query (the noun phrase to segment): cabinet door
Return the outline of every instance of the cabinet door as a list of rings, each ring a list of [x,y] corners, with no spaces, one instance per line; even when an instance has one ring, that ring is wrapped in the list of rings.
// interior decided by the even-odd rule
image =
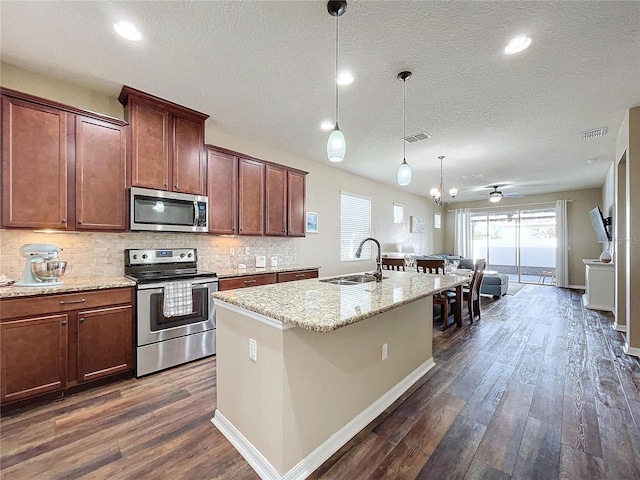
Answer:
[[[1,368],[1,403],[7,403],[41,394],[63,389],[66,383],[67,327],[68,318],[66,314],[61,314],[8,322],[0,324]]]
[[[163,190],[169,190],[169,160],[170,144],[169,111],[132,100],[130,108],[131,140],[131,180],[133,186]]]
[[[288,201],[287,212],[288,236],[304,237],[306,230],[305,205],[306,188],[306,175],[297,172],[287,171],[287,188],[288,194],[287,199]]]
[[[77,116],[76,121],[76,229],[103,230],[125,230],[126,204],[125,167],[126,139],[123,127],[85,117]]]
[[[265,206],[265,235],[276,236],[283,236],[287,234],[287,172],[285,169],[267,165],[265,175],[265,187],[266,191]]]
[[[201,122],[175,116],[173,124],[174,133],[173,142],[173,182],[172,191],[201,195],[205,195],[205,159],[203,154],[204,148],[204,126]]]
[[[10,227],[67,229],[67,113],[57,109],[3,96],[2,105],[2,226]]]
[[[78,313],[78,379],[80,383],[133,369],[133,336],[132,305],[83,311]]]
[[[239,233],[242,235],[263,235],[264,201],[264,174],[265,166],[262,162],[241,158],[239,160],[239,196],[238,201],[239,221]]]
[[[237,200],[238,166],[237,157],[220,153],[208,149],[207,181],[209,204],[209,232],[219,234],[237,234]]]

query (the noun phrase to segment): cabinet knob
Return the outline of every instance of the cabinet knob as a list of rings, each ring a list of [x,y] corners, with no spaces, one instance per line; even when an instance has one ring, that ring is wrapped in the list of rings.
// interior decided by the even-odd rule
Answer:
[[[65,325],[68,323],[66,321],[62,321],[61,324],[61,325]]]
[[[82,220],[77,220],[77,224],[81,225],[82,224]]]
[[[66,219],[64,218],[62,219],[61,219],[60,223],[65,224],[66,223]]]
[[[166,182],[162,185],[165,187],[169,186],[168,185]]]
[[[175,184],[174,187],[175,188],[177,189],[178,188],[178,184]]]
[[[79,322],[82,323],[83,323],[85,319],[82,317],[83,318],[79,318]]]

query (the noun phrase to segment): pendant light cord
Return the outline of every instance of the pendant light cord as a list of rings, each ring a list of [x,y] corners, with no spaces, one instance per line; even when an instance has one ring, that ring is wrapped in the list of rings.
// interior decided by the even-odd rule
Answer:
[[[406,79],[403,79],[403,161],[406,162]]]
[[[339,17],[337,14],[336,19],[336,39],[335,52],[336,50],[335,59],[335,74],[334,78],[335,86],[336,108],[336,128],[338,128],[338,113],[339,109],[338,92],[338,85],[337,81],[338,73],[338,66],[339,44]]]

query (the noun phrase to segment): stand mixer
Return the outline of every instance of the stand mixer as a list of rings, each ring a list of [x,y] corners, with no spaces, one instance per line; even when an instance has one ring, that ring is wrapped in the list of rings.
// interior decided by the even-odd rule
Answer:
[[[19,252],[21,256],[27,259],[24,271],[22,278],[13,285],[17,286],[38,287],[47,286],[56,286],[64,284],[57,279],[64,274],[66,267],[66,261],[58,261],[58,255],[63,249],[51,244],[26,244],[21,246]]]

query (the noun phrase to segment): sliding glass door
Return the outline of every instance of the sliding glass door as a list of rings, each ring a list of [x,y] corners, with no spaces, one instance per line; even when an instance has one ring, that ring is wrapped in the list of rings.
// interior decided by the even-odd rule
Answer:
[[[472,248],[474,259],[485,258],[487,262],[487,270],[508,274],[511,281],[537,283],[553,283],[555,276],[555,252],[556,246],[555,223],[555,207],[534,209],[500,211],[498,212],[473,212],[471,216]]]

